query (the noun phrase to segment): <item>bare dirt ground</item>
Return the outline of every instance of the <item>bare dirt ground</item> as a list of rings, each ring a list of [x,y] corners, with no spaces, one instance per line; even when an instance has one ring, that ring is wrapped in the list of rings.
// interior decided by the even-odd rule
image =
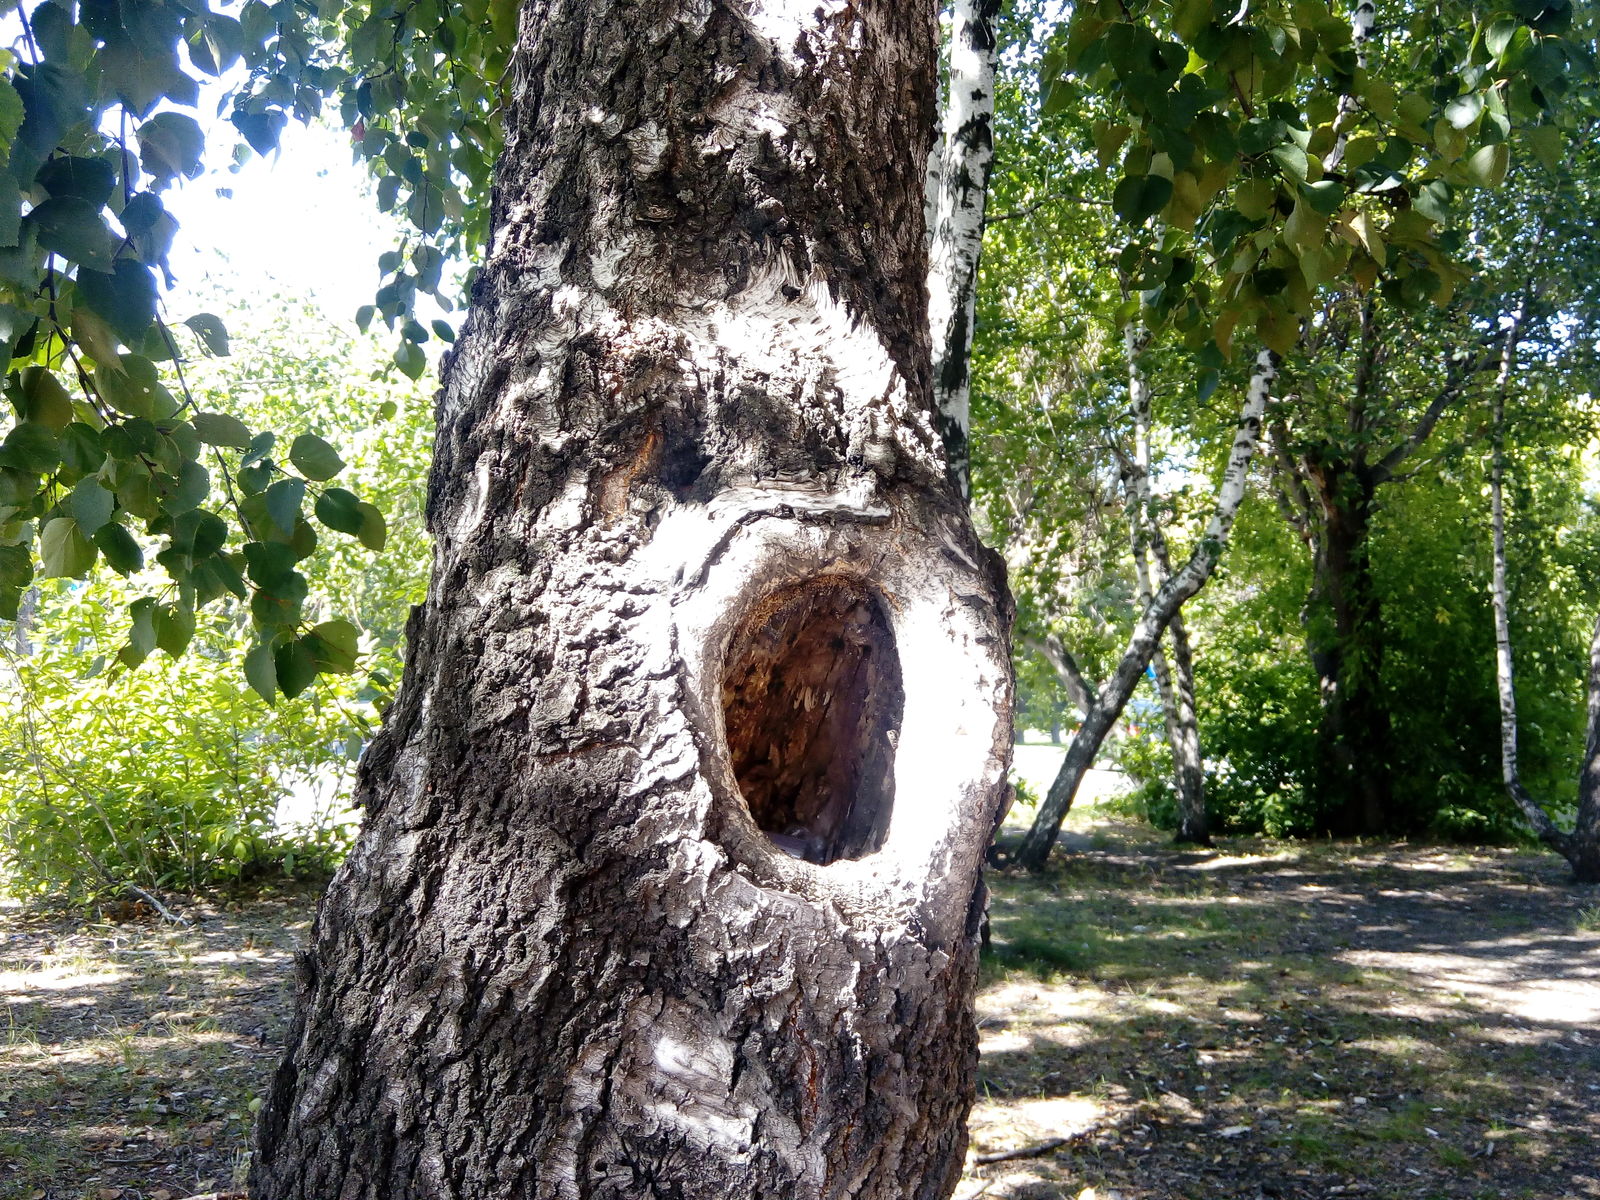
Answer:
[[[1111,822],[1091,811],[1075,818],[1068,856],[1042,877],[994,876],[993,935],[979,1001],[983,1057],[968,1169],[957,1198],[1138,1198],[1600,1198],[1600,894],[1569,886],[1557,859],[1498,850],[1230,841],[1214,852],[1178,853],[1144,828]],[[0,1200],[165,1200],[234,1187],[244,1163],[253,1101],[273,1069],[286,1023],[293,948],[308,928],[314,897],[298,891],[191,909],[198,923],[180,930],[128,912],[118,920],[0,910]]]

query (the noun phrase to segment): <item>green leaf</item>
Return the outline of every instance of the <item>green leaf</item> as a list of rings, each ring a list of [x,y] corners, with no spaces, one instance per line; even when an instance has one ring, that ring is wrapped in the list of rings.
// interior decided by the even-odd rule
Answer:
[[[1441,180],[1434,180],[1423,186],[1413,198],[1413,208],[1424,217],[1436,223],[1443,224],[1448,221],[1450,213],[1451,190],[1448,184]]]
[[[313,682],[317,673],[317,666],[309,648],[302,639],[295,639],[278,647],[273,656],[278,685],[285,696],[292,699],[298,695]]]
[[[1240,214],[1252,221],[1258,221],[1266,217],[1273,207],[1277,196],[1277,181],[1266,178],[1255,178],[1242,181],[1235,189],[1233,196],[1234,206]]]
[[[1131,225],[1140,225],[1161,211],[1172,197],[1173,185],[1171,180],[1157,175],[1132,175],[1120,180],[1113,192],[1113,206],[1116,213]]]
[[[40,535],[40,556],[46,577],[83,578],[96,561],[97,551],[71,517],[56,517],[45,524]]]
[[[276,434],[269,430],[256,435],[250,442],[241,460],[241,468],[250,468],[264,460],[271,452],[275,445],[276,439]]]
[[[1304,182],[1307,178],[1309,167],[1309,160],[1306,151],[1291,141],[1274,146],[1269,152],[1269,156],[1274,160],[1285,175],[1297,182]]]
[[[306,489],[305,481],[297,479],[282,479],[273,484],[266,490],[264,498],[268,515],[283,536],[287,537],[293,534],[296,525],[300,518],[300,508]]]
[[[228,337],[224,323],[217,317],[208,313],[200,313],[189,318],[183,323],[197,334],[210,352],[214,355],[221,357],[228,356],[230,352]]]
[[[1469,92],[1447,103],[1443,111],[1444,119],[1457,130],[1464,130],[1471,126],[1482,113],[1484,105],[1483,97],[1478,92]]]
[[[1505,142],[1480,147],[1465,159],[1462,164],[1463,173],[1470,184],[1486,188],[1497,188],[1504,179],[1509,161],[1509,150]]]
[[[303,434],[296,438],[290,447],[289,460],[306,478],[319,482],[329,479],[342,470],[345,464],[331,445],[319,437],[311,434]]]
[[[1559,128],[1554,125],[1541,125],[1527,128],[1522,131],[1522,137],[1543,167],[1552,174],[1558,172],[1564,156],[1565,148],[1565,140]]]
[[[1340,183],[1330,180],[1324,180],[1302,185],[1301,194],[1318,213],[1329,216],[1338,210],[1345,197],[1345,189]]]
[[[396,365],[409,379],[418,380],[425,371],[427,366],[426,355],[418,346],[408,341],[403,341],[395,350],[393,358]]]
[[[195,631],[196,621],[193,609],[177,604],[167,604],[158,607],[153,617],[155,644],[173,658],[180,658],[191,641]]]
[[[59,434],[73,421],[73,410],[70,395],[55,373],[40,365],[31,365],[21,373],[21,392],[24,403],[21,415],[27,420],[41,424]]]
[[[270,706],[275,704],[277,689],[277,675],[271,645],[257,642],[246,654],[243,661],[243,669],[249,687]]]
[[[103,158],[60,156],[47,160],[36,174],[35,180],[51,197],[74,197],[84,201],[97,210],[107,204],[116,186],[116,170],[112,163]]]
[[[118,653],[118,659],[131,670],[137,667],[156,649],[155,618],[156,601],[148,596],[133,602],[128,608],[133,618],[130,628],[127,643]]]
[[[160,381],[156,365],[146,357],[130,354],[120,354],[109,363],[102,363],[95,371],[95,383],[103,399],[119,412],[138,418],[157,420],[171,416],[178,408],[177,401]]]
[[[231,118],[232,122],[246,141],[258,154],[266,155],[277,149],[282,130],[288,121],[286,115],[281,110],[269,110],[258,112],[235,112]]]
[[[201,440],[208,445],[248,450],[252,443],[251,434],[243,422],[230,414],[211,412],[198,412],[191,418],[191,422]]]
[[[130,532],[122,524],[108,523],[100,528],[93,536],[93,542],[104,555],[108,564],[116,571],[126,576],[142,569],[144,562],[142,550]]]
[[[203,169],[204,134],[196,120],[182,113],[168,111],[159,113],[142,122],[137,132],[141,164],[145,172],[155,180],[158,188],[177,178],[197,178]]]
[[[77,196],[51,198],[33,209],[26,219],[37,228],[39,245],[45,249],[91,270],[112,271],[117,242],[102,219],[98,208]]]
[[[156,287],[149,268],[133,260],[125,258],[116,262],[114,270],[109,273],[84,268],[78,273],[78,295],[88,307],[103,318],[126,346],[138,345],[155,320],[157,305]]]
[[[313,661],[320,672],[347,674],[355,669],[358,653],[359,633],[353,624],[342,618],[317,624],[304,638]]]
[[[29,546],[21,544],[0,545],[0,589],[9,589],[18,590],[26,587],[31,583],[33,576],[33,562]]]
[[[115,500],[113,493],[104,488],[97,478],[89,477],[80,481],[69,494],[65,503],[65,507],[84,534],[91,536],[108,523],[114,510]]]
[[[0,465],[33,474],[44,474],[54,470],[60,461],[58,438],[47,425],[33,421],[23,421],[14,426],[0,445]]]
[[[166,210],[157,196],[150,192],[140,192],[130,199],[118,217],[131,238],[141,261],[153,266],[163,264],[169,253],[178,228],[178,223]]]
[[[375,552],[382,552],[386,543],[386,522],[381,512],[372,503],[362,502],[357,506],[362,518],[362,524],[357,536],[362,545]]]
[[[354,493],[341,488],[329,487],[317,499],[314,506],[314,512],[318,520],[328,528],[354,536],[359,535],[364,523],[359,499]]]

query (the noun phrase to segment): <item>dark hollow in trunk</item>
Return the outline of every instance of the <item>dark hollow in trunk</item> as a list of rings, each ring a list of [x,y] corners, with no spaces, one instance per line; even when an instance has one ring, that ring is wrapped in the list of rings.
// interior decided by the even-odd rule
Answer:
[[[882,846],[893,805],[893,754],[904,703],[893,633],[877,595],[864,582],[834,575],[774,592],[759,603],[731,645],[723,686],[724,723],[734,773],[756,825],[787,853],[820,864],[861,857]]]

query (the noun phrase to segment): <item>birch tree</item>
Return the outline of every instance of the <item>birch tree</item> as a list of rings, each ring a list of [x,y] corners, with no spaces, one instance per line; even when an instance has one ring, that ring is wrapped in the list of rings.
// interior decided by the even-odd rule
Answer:
[[[363,835],[325,898],[299,977],[298,1014],[260,1120],[251,1193],[263,1200],[341,1196],[943,1197],[960,1172],[975,1053],[971,998],[982,897],[977,873],[1003,792],[1010,728],[1005,601],[996,561],[974,539],[935,433],[927,326],[923,180],[932,134],[936,24],[929,6],[872,4],[556,2],[525,5],[498,177],[493,241],[442,395],[428,518],[437,543],[430,599],[413,620],[404,688],[362,767]]]

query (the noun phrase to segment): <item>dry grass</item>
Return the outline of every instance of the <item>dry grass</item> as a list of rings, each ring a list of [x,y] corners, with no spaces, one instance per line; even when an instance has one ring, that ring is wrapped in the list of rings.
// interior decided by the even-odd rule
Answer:
[[[1110,823],[1090,813],[1075,816],[1069,855],[1047,875],[994,877],[993,934],[979,999],[983,1054],[970,1169],[956,1196],[1043,1200],[1096,1188],[1101,1198],[1534,1198],[1600,1197],[1600,933],[1592,917],[1600,897],[1568,886],[1555,859],[1497,851],[1233,842],[1214,852],[1177,853],[1146,829]],[[0,1200],[158,1200],[232,1186],[242,1167],[254,1100],[273,1068],[285,1025],[293,946],[308,927],[312,898],[302,892],[214,909],[193,929],[0,912]],[[1037,1155],[984,1164],[979,1160],[1014,1150]]]

